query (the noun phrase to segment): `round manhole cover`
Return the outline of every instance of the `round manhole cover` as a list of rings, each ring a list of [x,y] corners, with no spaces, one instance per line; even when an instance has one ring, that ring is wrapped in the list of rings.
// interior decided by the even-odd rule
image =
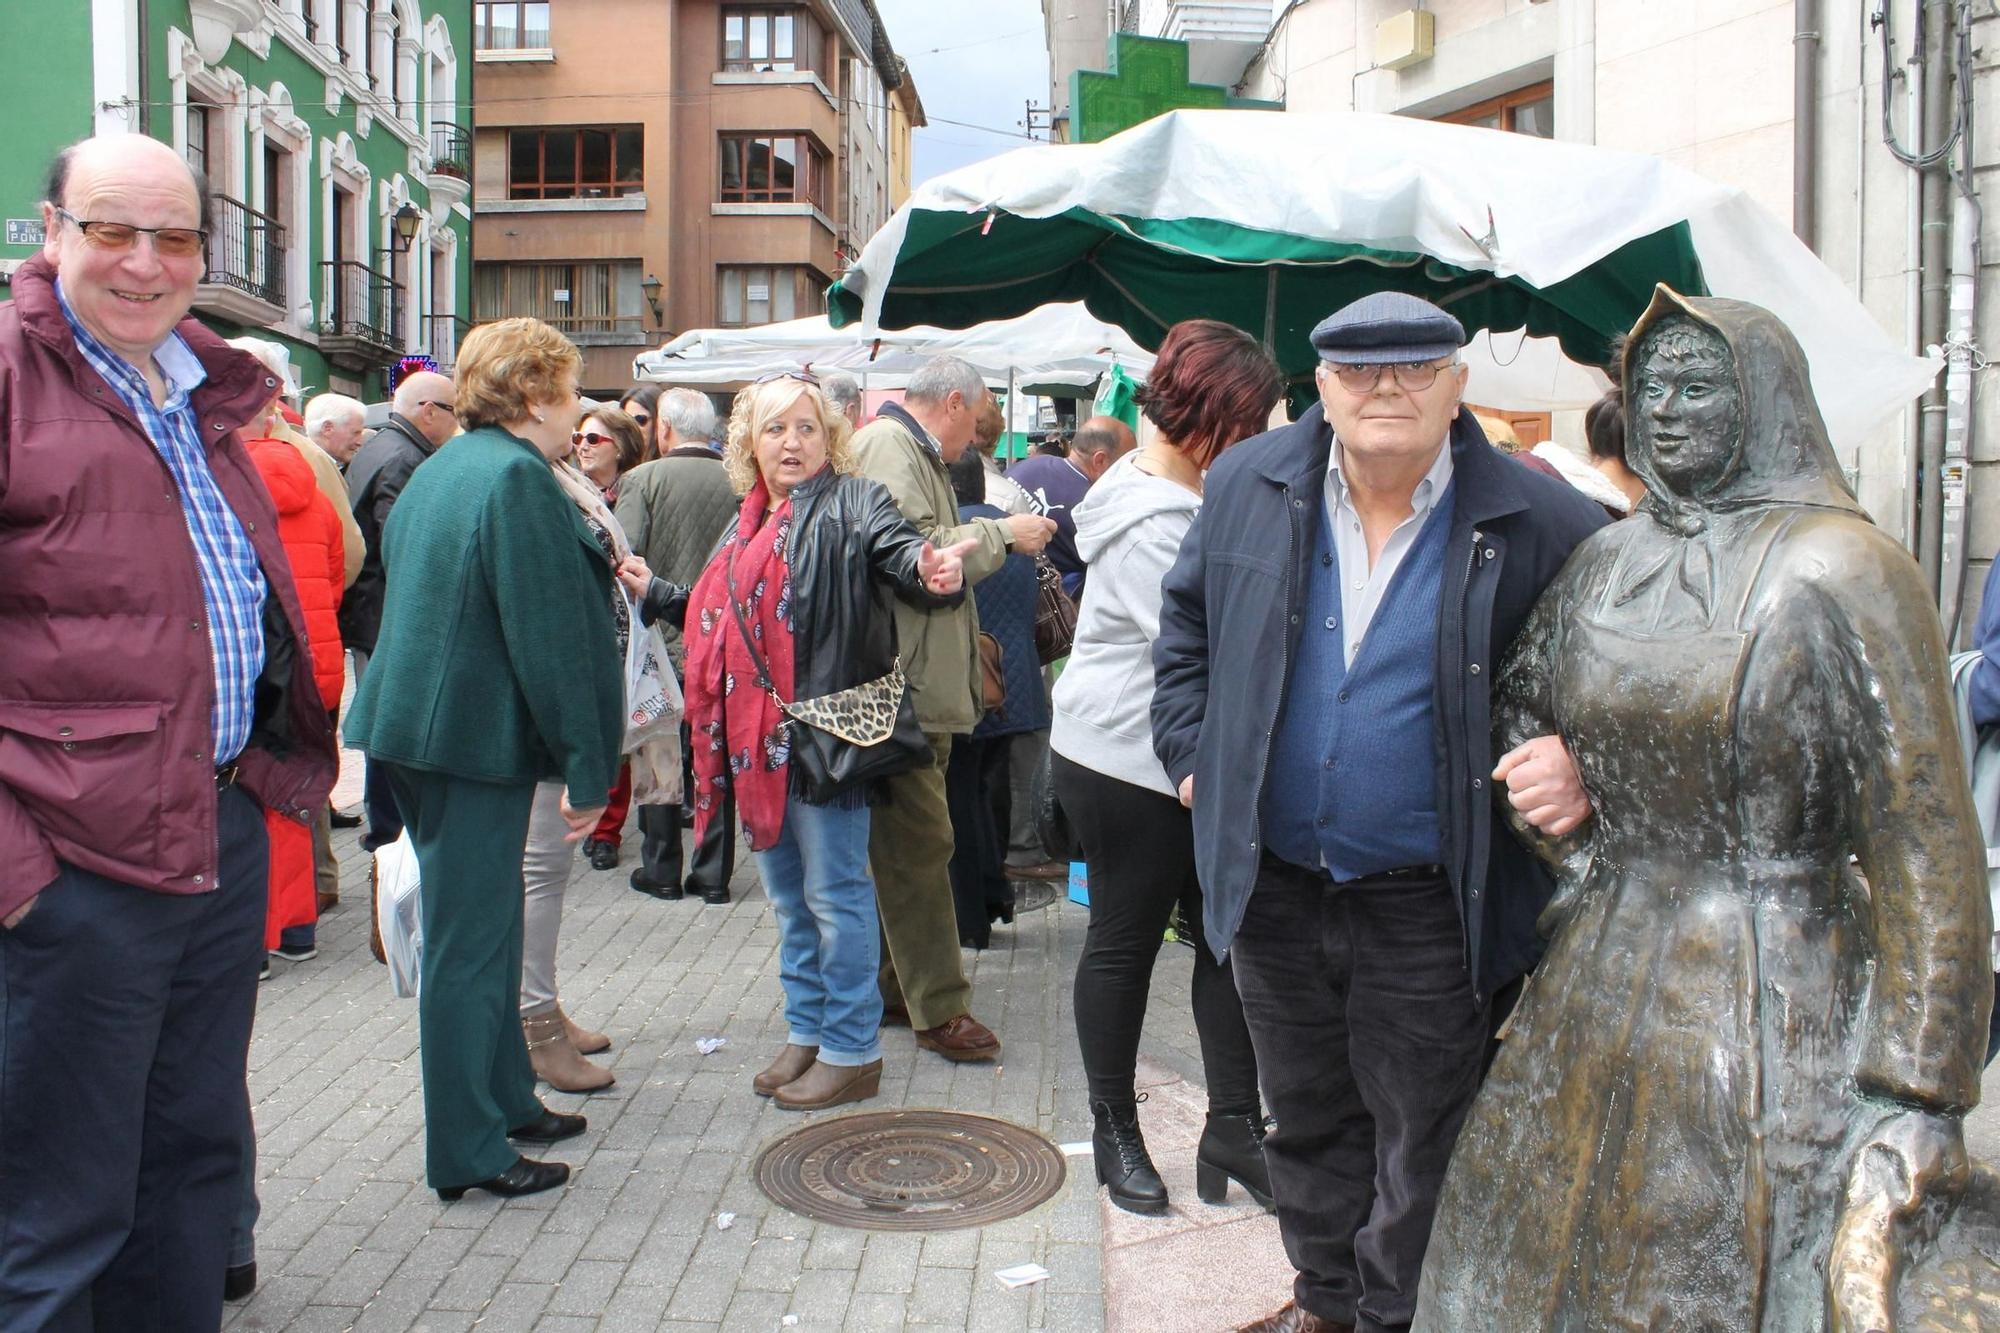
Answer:
[[[1056,901],[1061,891],[1061,886],[1047,881],[1016,881],[1013,885],[1015,913],[1020,913],[1046,908]]]
[[[1065,1161],[1056,1147],[1032,1132],[998,1119],[934,1110],[902,1110],[851,1115],[813,1123],[767,1146],[756,1159],[755,1176],[758,1186],[774,1203],[810,1218],[856,1228],[880,1230],[939,1230],[975,1227],[1020,1215],[1055,1196],[1065,1180]]]

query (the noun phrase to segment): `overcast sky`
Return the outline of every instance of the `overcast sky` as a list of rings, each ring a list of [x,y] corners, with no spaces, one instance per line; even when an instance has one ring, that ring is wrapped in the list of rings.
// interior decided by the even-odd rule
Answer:
[[[1045,104],[1048,97],[1048,65],[1040,0],[875,0],[896,52],[908,62],[930,123],[915,133],[913,184],[1024,144],[1025,103]]]

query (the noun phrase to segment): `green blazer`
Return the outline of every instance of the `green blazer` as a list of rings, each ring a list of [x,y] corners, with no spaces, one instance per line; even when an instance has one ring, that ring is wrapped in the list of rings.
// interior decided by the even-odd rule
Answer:
[[[576,509],[533,446],[496,427],[482,427],[451,440],[417,468],[388,517],[381,545],[387,581],[380,634],[344,728],[348,742],[380,760],[487,781],[514,783],[561,779],[578,808],[605,803],[619,764],[624,720],[624,677],[611,610],[612,580],[608,562]]]

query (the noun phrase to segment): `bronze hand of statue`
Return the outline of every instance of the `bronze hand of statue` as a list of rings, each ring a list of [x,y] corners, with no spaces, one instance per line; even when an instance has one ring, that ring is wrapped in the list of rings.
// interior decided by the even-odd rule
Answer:
[[[1909,1254],[1912,1247],[1906,1233],[1927,1219],[1933,1230],[1942,1211],[1929,1206],[1947,1203],[1962,1192],[1970,1176],[1960,1116],[1910,1108],[1882,1120],[1851,1160],[1827,1267],[1829,1322],[1830,1333],[1896,1333],[1894,1302],[1898,1258]]]

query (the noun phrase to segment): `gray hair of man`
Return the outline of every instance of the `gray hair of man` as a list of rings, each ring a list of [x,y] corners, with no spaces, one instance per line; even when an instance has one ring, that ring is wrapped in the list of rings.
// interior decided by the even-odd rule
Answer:
[[[706,445],[716,432],[717,414],[712,401],[706,394],[690,388],[681,387],[669,390],[660,397],[656,410],[656,417],[675,432],[677,445]]]
[[[334,392],[325,392],[315,396],[307,403],[304,414],[305,434],[316,441],[327,427],[349,421],[365,421],[366,406],[357,399]]]
[[[986,392],[984,379],[976,369],[961,358],[946,355],[932,358],[910,376],[903,396],[907,402],[937,405],[943,405],[953,392],[958,392],[969,407],[976,408]]]
[[[862,401],[862,388],[854,377],[843,372],[830,372],[820,376],[820,387],[822,395],[835,409],[850,414],[859,408]]]

